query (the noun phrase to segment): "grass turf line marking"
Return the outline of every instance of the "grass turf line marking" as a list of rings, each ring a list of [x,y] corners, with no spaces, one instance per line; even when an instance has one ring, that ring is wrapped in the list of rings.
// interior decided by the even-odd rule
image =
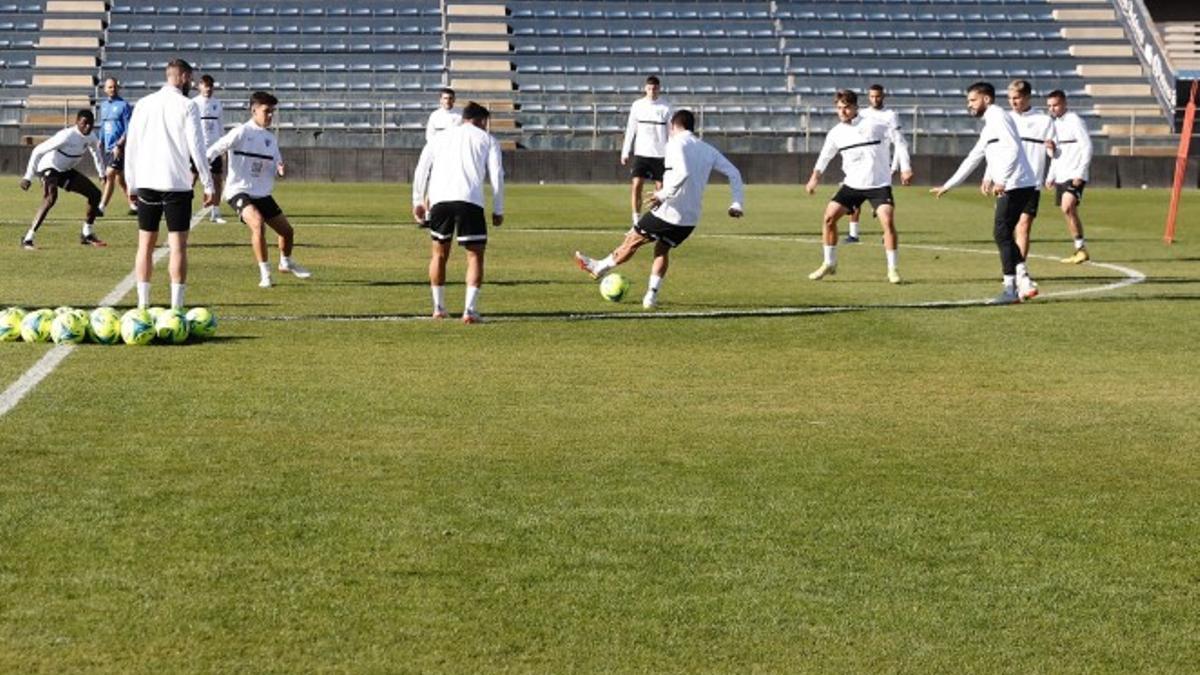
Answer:
[[[33,365],[0,395],[0,418],[15,407],[19,402],[58,367],[76,347],[73,343],[55,346]],[[106,295],[99,302],[99,306],[108,306],[116,303],[134,288],[136,281],[136,271],[132,271],[124,278]],[[169,253],[169,246],[165,242],[154,251],[152,258],[152,266],[156,264]],[[193,216],[191,223],[193,229],[202,219],[204,210]]]

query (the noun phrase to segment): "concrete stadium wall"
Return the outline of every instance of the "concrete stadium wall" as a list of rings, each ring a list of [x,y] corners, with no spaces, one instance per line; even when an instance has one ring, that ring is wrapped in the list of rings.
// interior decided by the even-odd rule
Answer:
[[[413,149],[283,148],[290,180],[301,181],[410,183],[419,154]],[[616,153],[583,151],[521,151],[504,153],[504,163],[507,180],[514,183],[625,183],[628,179],[628,169],[620,165]],[[1091,184],[1100,187],[1171,187],[1175,164],[1174,158],[1100,156],[1094,159],[1091,169]],[[730,158],[750,184],[801,184],[807,180],[817,157],[813,154],[773,154],[730,154]],[[917,155],[913,161],[918,185],[939,184],[954,173],[962,158],[955,156]],[[22,146],[2,146],[0,150],[0,175],[21,175],[28,161],[30,148]],[[1189,160],[1186,187],[1200,188],[1200,159]],[[841,180],[840,170],[832,167],[823,182],[829,186]],[[82,164],[86,173],[93,174],[89,160]],[[978,180],[982,170],[977,170],[974,180]]]

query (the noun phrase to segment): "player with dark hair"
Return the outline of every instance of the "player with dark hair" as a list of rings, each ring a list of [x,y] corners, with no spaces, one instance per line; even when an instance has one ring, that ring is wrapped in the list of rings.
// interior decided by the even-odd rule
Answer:
[[[275,176],[285,176],[285,168],[276,137],[270,130],[278,100],[271,93],[256,91],[250,97],[250,120],[236,127],[213,143],[207,150],[207,158],[211,161],[229,152],[229,178],[223,196],[238,213],[240,218],[250,228],[252,249],[260,271],[260,287],[267,288],[272,286],[271,272],[265,237],[264,225],[276,233],[280,256],[279,271],[292,274],[301,279],[311,278],[311,272],[291,259],[294,243],[294,230],[287,217],[272,196]]]
[[[129,215],[136,215],[136,194],[129,190],[124,178],[124,158],[126,135],[133,107],[119,95],[120,85],[116,78],[109,77],[104,81],[103,89],[107,99],[99,103],[100,138],[105,155],[106,173],[102,176],[103,184],[100,208],[101,212],[107,209],[116,185],[120,185],[126,196],[129,206]]]
[[[898,238],[894,224],[894,205],[890,148],[894,127],[877,118],[866,118],[858,114],[858,98],[855,92],[843,89],[837,91],[834,98],[840,122],[828,132],[814,170],[805,188],[809,195],[814,194],[825,170],[834,157],[841,154],[844,177],[842,186],[827,205],[823,217],[823,264],[808,276],[810,280],[819,280],[837,273],[836,249],[838,241],[837,224],[843,215],[859,210],[864,202],[870,202],[883,230],[887,278],[890,283],[897,284],[902,282],[898,270]]]
[[[1027,81],[1018,79],[1011,82],[1007,90],[1011,116],[1021,137],[1023,153],[1038,180],[1034,197],[1027,205],[1018,222],[1014,234],[1017,245],[1020,250],[1023,261],[1017,265],[1018,288],[1022,294],[1022,300],[1028,300],[1037,295],[1038,291],[1037,285],[1029,277],[1026,262],[1029,257],[1031,229],[1039,210],[1042,181],[1046,174],[1048,151],[1053,151],[1055,135],[1053,122],[1047,114],[1034,110],[1031,105],[1032,85]],[[981,185],[981,191],[987,194],[991,187],[986,175]]]
[[[628,165],[632,155],[631,180],[631,196],[632,222],[636,226],[641,216],[644,180],[649,179],[654,180],[656,189],[661,191],[663,183],[665,146],[668,140],[668,122],[671,117],[670,103],[661,96],[661,83],[658,77],[652,75],[646,78],[644,86],[644,97],[637,100],[631,106],[621,152],[621,165]]]
[[[93,227],[96,218],[100,213],[101,190],[75,168],[81,160],[85,151],[91,152],[98,176],[104,176],[104,158],[99,141],[93,133],[95,119],[91,110],[79,110],[75,124],[63,129],[33,149],[25,174],[20,183],[21,190],[28,190],[35,174],[40,176],[43,187],[43,200],[36,213],[32,225],[22,239],[21,246],[28,250],[35,250],[34,236],[57,201],[59,188],[82,195],[87,200],[87,208],[80,238],[80,244],[102,247],[107,245],[95,235]]]
[[[1014,232],[1021,215],[1036,196],[1037,179],[1021,147],[1021,139],[1013,118],[995,104],[995,88],[988,82],[976,82],[967,89],[968,114],[983,118],[985,123],[978,142],[953,176],[942,187],[930,189],[938,198],[968,177],[982,159],[986,158],[987,164],[986,175],[993,195],[997,197],[994,215],[994,239],[998,248],[1002,267],[1003,291],[990,304],[1010,304],[1020,302],[1029,289],[1019,288],[1016,267],[1024,260],[1014,238]]]
[[[881,84],[872,84],[867,91],[868,106],[859,108],[858,113],[861,117],[881,121],[890,128],[892,149],[891,172],[900,171],[902,185],[911,185],[913,178],[910,155],[902,129],[900,118],[895,110],[885,108],[886,92]],[[847,235],[844,242],[850,244],[859,242],[859,220],[861,213],[861,207],[850,211]]]
[[[215,85],[214,77],[205,73],[197,86],[199,94],[192,100],[199,110],[205,149],[210,148],[224,134],[223,117],[223,103],[213,96]],[[210,172],[212,176],[215,190],[218,195],[223,193],[224,160],[222,156],[218,155],[210,160]],[[209,220],[222,225],[226,222],[220,215],[219,203],[210,207]]]
[[[492,225],[499,228],[503,221],[503,170],[499,143],[485,130],[491,113],[484,107],[471,101],[463,110],[462,123],[438,134],[423,149],[414,174],[412,198],[413,215],[418,223],[424,223],[429,229],[432,242],[429,275],[433,304],[433,319],[448,317],[444,297],[446,269],[453,238],[466,250],[467,262],[465,307],[462,317],[464,323],[473,324],[481,321],[478,311],[478,301],[484,276],[484,256],[488,237],[484,209],[483,182],[490,179],[493,194]]]
[[[1087,125],[1079,115],[1068,111],[1067,96],[1061,89],[1050,92],[1047,102],[1048,111],[1054,122],[1056,145],[1047,180],[1047,188],[1053,186],[1056,191],[1056,203],[1062,211],[1070,233],[1074,240],[1074,254],[1062,259],[1062,263],[1077,264],[1090,260],[1084,235],[1083,224],[1078,213],[1078,206],[1082,202],[1084,189],[1089,179],[1089,171],[1093,150]]]
[[[577,250],[574,255],[576,264],[594,278],[599,278],[630,259],[644,245],[654,241],[654,257],[647,291],[643,299],[643,309],[653,309],[658,306],[657,296],[669,266],[669,252],[683,243],[694,231],[702,213],[702,199],[711,173],[714,169],[728,178],[733,198],[727,214],[737,219],[743,215],[744,190],[740,172],[718,150],[695,136],[695,117],[690,110],[679,110],[670,118],[670,138],[665,147],[666,168],[662,188],[651,196],[652,210],[643,215],[638,222],[626,235],[622,243],[605,258],[593,260]]]
[[[198,109],[187,96],[191,88],[192,68],[185,60],[175,58],[166,67],[166,82],[160,90],[141,99],[134,108],[126,143],[126,179],[130,189],[137,193],[139,235],[135,269],[139,307],[146,308],[150,302],[150,284],[153,267],[152,253],[157,243],[160,224],[165,217],[170,248],[171,308],[183,310],[187,276],[187,246],[192,214],[193,182],[190,164],[195,166],[204,191],[204,207],[213,205],[216,199],[205,151]]]
[[[456,95],[453,89],[447,87],[440,90],[439,107],[430,114],[427,122],[425,135],[426,143],[430,142],[437,134],[460,124],[462,120],[462,110],[455,107]]]

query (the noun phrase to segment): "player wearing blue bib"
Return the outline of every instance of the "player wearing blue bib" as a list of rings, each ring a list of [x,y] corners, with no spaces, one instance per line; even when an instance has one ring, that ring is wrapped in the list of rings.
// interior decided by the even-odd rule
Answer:
[[[116,79],[110,77],[105,80],[103,89],[108,99],[100,102],[99,109],[99,136],[107,170],[105,175],[100,204],[101,213],[107,207],[116,185],[120,185],[128,201],[131,215],[136,213],[136,198],[130,195],[124,179],[124,153],[127,131],[132,112],[132,106],[119,96],[120,85]]]

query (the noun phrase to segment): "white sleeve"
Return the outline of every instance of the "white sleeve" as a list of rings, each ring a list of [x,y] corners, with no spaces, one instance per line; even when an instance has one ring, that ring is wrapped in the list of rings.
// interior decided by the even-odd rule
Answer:
[[[126,142],[124,153],[125,161],[124,176],[130,196],[136,195],[137,185],[136,173],[137,167],[137,148],[140,138],[144,115],[138,115],[138,108],[140,103],[133,108],[125,136]]]
[[[662,189],[655,194],[661,202],[668,200],[676,196],[688,177],[688,169],[682,149],[682,144],[672,144],[668,143],[664,159],[666,170]]]
[[[239,125],[227,133],[211,145],[206,152],[206,159],[209,163],[216,158],[227,152],[240,137],[244,127]]]
[[[100,142],[98,138],[91,134],[88,144],[88,150],[92,155],[98,178],[103,181],[106,167],[104,155],[100,148]]]
[[[621,154],[621,159],[626,160],[630,157],[633,147],[637,129],[636,104],[630,108]]]
[[[185,137],[188,149],[196,171],[199,176],[205,194],[213,194],[214,186],[204,145],[203,131],[200,116],[199,107],[193,104],[187,107],[185,121]]]
[[[902,173],[908,173],[912,171],[911,164],[911,160],[906,140],[899,121],[899,115],[895,114],[895,125],[890,125],[889,129],[894,150],[893,156],[892,171],[894,171],[898,168]]]
[[[982,135],[979,140],[960,165],[954,175],[943,184],[942,189],[948,190],[962,183],[971,174],[984,158],[987,142],[986,137]]]
[[[713,168],[728,178],[732,194],[732,200],[731,207],[741,210],[744,202],[744,186],[740,172],[725,156],[718,151],[714,151],[716,155],[716,159]]]
[[[435,111],[428,116],[425,134],[426,142],[427,144],[431,142],[436,134],[434,119],[437,114],[437,111]]]
[[[427,188],[435,154],[434,147],[435,143],[427,143],[422,151],[414,172],[412,194],[412,203],[414,207],[424,203]]]
[[[1088,175],[1088,169],[1093,156],[1093,145],[1086,124],[1081,117],[1076,116],[1080,147],[1077,170],[1081,178]]]
[[[838,150],[836,143],[833,138],[833,131],[831,130],[826,136],[825,140],[817,160],[814,171],[824,174],[830,162],[837,156]]]
[[[493,138],[489,137],[488,163],[488,173],[493,193],[493,204],[492,213],[502,215],[504,211],[502,153],[498,142]]]
[[[64,143],[71,128],[67,128],[60,131],[34,148],[31,154],[24,178],[26,180],[32,180],[35,175],[37,165],[43,156],[54,151]]]

